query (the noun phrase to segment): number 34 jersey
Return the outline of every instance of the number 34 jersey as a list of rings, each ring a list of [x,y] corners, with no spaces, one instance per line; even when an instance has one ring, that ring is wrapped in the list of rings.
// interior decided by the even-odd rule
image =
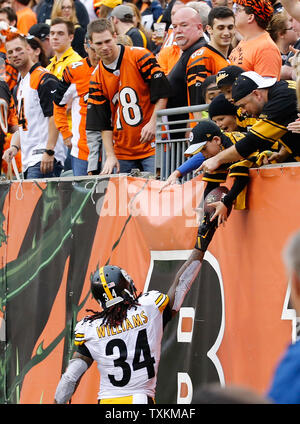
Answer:
[[[168,304],[169,300],[168,296],[156,291],[151,291],[142,295],[138,300],[139,306],[131,308],[122,324],[114,327],[102,324],[102,318],[91,321],[84,319],[77,324],[75,330],[75,345],[85,344],[91,356],[97,363],[100,374],[100,389],[98,395],[99,399],[127,396],[135,394],[144,394],[151,397],[155,396],[156,379],[161,353],[161,343],[163,332],[163,312]]]
[[[132,160],[146,157],[155,154],[154,141],[145,144],[140,142],[142,128],[148,123],[152,115],[155,103],[162,98],[170,97],[170,87],[167,79],[152,53],[146,49],[121,45],[119,57],[115,70],[107,67],[100,61],[91,77],[90,82],[86,129],[94,131],[113,130],[114,149],[117,158],[121,160]]]

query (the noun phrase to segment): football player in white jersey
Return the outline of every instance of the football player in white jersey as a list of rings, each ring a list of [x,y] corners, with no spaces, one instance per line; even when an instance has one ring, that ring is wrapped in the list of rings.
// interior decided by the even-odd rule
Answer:
[[[180,270],[166,295],[155,290],[138,295],[133,281],[126,271],[117,266],[108,265],[98,268],[91,279],[91,290],[94,297],[104,309],[100,312],[96,312],[77,323],[75,330],[75,343],[77,349],[57,387],[55,395],[55,403],[63,404],[70,400],[80,379],[95,359],[100,373],[100,388],[98,394],[98,404],[154,404],[157,375],[161,351],[161,344],[164,326],[180,308],[186,295],[199,272],[201,265],[200,261],[193,261],[182,274]]]

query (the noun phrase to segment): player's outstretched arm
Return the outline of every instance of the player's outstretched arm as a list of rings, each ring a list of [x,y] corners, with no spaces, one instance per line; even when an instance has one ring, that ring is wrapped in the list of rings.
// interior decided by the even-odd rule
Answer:
[[[182,266],[177,273],[173,282],[167,294],[169,298],[169,304],[172,310],[172,315],[175,315],[179,310],[185,298],[196,278],[200,270],[204,255],[204,252],[194,248],[190,256]]]
[[[106,160],[103,167],[101,174],[112,174],[114,170],[115,167],[116,169],[117,174],[120,170],[120,166],[116,156],[115,156],[113,144],[113,140],[112,131],[102,131],[102,140],[106,155]]]
[[[65,372],[62,376],[56,390],[54,403],[61,404],[66,404],[70,400],[76,389],[78,385],[81,378],[93,361],[92,359],[77,352],[75,352],[72,359],[69,362],[69,364]]]
[[[297,20],[300,21],[300,1],[298,0],[281,0],[282,5],[286,10],[289,14]]]

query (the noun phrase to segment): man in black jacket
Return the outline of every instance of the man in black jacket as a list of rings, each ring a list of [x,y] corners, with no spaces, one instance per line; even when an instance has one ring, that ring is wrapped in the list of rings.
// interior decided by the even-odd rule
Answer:
[[[172,18],[172,23],[174,30],[174,40],[178,45],[182,51],[181,57],[168,75],[168,79],[171,86],[171,97],[168,99],[167,108],[171,108],[184,107],[188,105],[188,96],[186,72],[186,67],[191,55],[197,50],[205,45],[206,41],[203,35],[203,28],[200,15],[193,9],[189,7],[183,7],[176,12]],[[187,114],[168,116],[169,121],[183,120],[188,118]],[[176,139],[185,137],[185,133],[171,133],[170,138],[174,137]],[[172,129],[180,128],[183,125],[172,125]],[[198,88],[201,92],[201,87]]]

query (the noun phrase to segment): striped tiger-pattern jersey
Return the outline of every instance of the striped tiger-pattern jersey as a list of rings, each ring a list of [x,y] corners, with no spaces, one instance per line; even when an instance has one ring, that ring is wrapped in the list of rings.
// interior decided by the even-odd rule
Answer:
[[[186,72],[188,96],[188,105],[191,106],[203,103],[201,86],[206,77],[212,75],[216,75],[218,71],[227,66],[231,64],[230,60],[226,58],[218,51],[211,46],[207,45],[197,50],[191,55],[186,68]]]
[[[158,367],[160,360],[162,334],[163,336],[163,316],[169,302],[168,296],[156,290],[152,290],[141,295],[138,300],[138,306],[128,309],[126,319],[115,327],[104,324],[102,318],[92,320],[84,319],[76,325],[74,342],[80,352],[82,344],[87,349],[92,359],[96,361],[100,374],[100,387],[97,399],[107,399],[138,394],[144,394],[154,399]],[[122,365],[120,370],[121,361]]]
[[[259,118],[251,128],[247,134],[245,139],[236,143],[236,148],[240,155],[246,158],[252,152],[259,150],[266,150],[268,145],[270,149],[278,141],[279,147],[283,145],[286,149],[296,161],[300,161],[300,151],[299,134],[288,131],[287,127],[289,123],[295,121],[298,117],[296,90],[296,82],[281,80],[268,89],[268,100],[265,104]]]
[[[167,79],[153,54],[144,48],[121,46],[117,67],[113,70],[107,67],[100,61],[91,78],[90,83],[87,117],[87,129],[95,131],[112,130],[113,136],[115,153],[118,159],[130,160],[143,158],[155,154],[154,137],[151,142],[140,144],[141,130],[150,119],[153,113],[154,105],[159,99],[170,97],[170,87]]]
[[[17,85],[19,72],[16,68],[14,68],[5,58],[5,61],[0,63],[0,72],[1,80],[5,81],[8,85],[10,90],[12,91],[15,86]]]
[[[18,125],[18,119],[16,114],[16,110],[12,95],[8,85],[5,81],[0,80],[0,156],[2,158],[4,143],[5,145],[5,139],[9,131],[10,127]],[[1,159],[0,162],[1,164]]]
[[[54,98],[54,114],[55,124],[63,136],[64,139],[72,135],[72,144],[71,155],[82,160],[88,160],[89,150],[87,143],[86,128],[87,102],[89,91],[89,80],[94,69],[88,58],[69,64],[65,69],[62,78],[59,82]],[[70,130],[67,114],[67,105],[71,107],[72,127]]]

